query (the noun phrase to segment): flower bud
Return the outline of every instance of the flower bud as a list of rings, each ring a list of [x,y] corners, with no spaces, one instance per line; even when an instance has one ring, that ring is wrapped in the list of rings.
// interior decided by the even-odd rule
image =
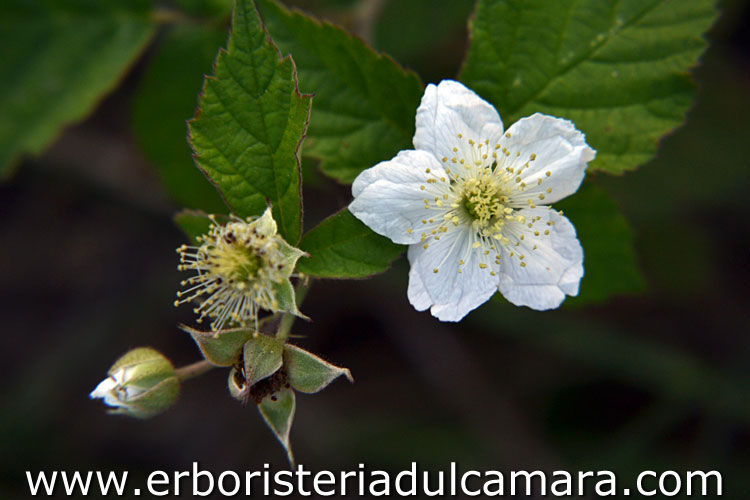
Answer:
[[[101,398],[108,405],[114,408],[108,412],[114,414],[124,414],[139,418],[150,418],[166,410],[173,405],[179,394],[180,384],[171,362],[160,353],[151,348],[141,347],[130,351],[119,359],[108,371],[109,377],[103,380],[90,394],[91,399]]]

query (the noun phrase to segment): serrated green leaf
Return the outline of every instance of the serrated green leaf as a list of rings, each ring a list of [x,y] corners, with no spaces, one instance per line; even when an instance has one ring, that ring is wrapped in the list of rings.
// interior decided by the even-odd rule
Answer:
[[[688,70],[696,64],[706,45],[703,35],[717,16],[714,2],[709,0],[514,0],[481,0],[470,24],[471,44],[460,79],[495,105],[508,125],[521,117],[540,112],[570,119],[586,134],[588,143],[597,150],[597,157],[590,165],[590,169],[618,173],[635,168],[649,160],[654,154],[661,137],[681,124],[694,96],[694,87]]]
[[[295,390],[306,393],[316,393],[328,386],[335,379],[343,375],[351,382],[353,382],[352,375],[348,369],[336,366],[305,350],[290,344],[284,345],[283,357],[289,383]]]
[[[221,50],[215,62],[214,76],[206,78],[195,118],[189,123],[190,137],[197,163],[213,181],[232,210],[242,217],[261,215],[269,201],[273,206],[273,214],[285,239],[294,245],[299,240],[301,225],[300,169],[297,153],[306,129],[310,106],[310,96],[301,95],[298,90],[294,63],[290,57],[282,58],[261,24],[258,14],[250,0],[237,0],[233,16],[233,26],[227,50]]]
[[[321,159],[321,168],[326,174],[348,184],[363,170],[392,157],[400,150],[411,148],[416,108],[419,104],[423,89],[420,80],[413,72],[405,71],[389,57],[375,52],[362,41],[330,23],[320,22],[297,11],[289,11],[273,0],[260,0],[258,3],[265,23],[279,48],[285,53],[291,53],[297,65],[301,90],[315,94],[315,110],[312,115],[304,154]]]
[[[104,2],[93,0],[9,0],[0,6],[0,45],[4,48],[0,61],[0,125],[0,177],[7,177],[23,153],[40,154],[56,137],[62,128],[85,117],[102,97],[113,88],[154,34],[155,24],[150,18],[150,1],[114,0]]]
[[[310,258],[299,260],[297,267],[299,271],[312,276],[328,278],[364,278],[387,270],[393,260],[403,252],[406,247],[392,243],[389,239],[375,233],[350,213],[347,208],[326,219],[306,234],[300,244],[300,248],[310,254]]]
[[[207,234],[212,223],[212,222],[204,212],[193,210],[182,210],[175,215],[174,218],[175,222],[185,234],[194,244],[198,243],[197,238],[202,235]]]
[[[205,332],[194,329],[185,325],[180,325],[180,328],[191,336],[201,351],[205,359],[216,366],[226,367],[235,365],[239,360],[245,342],[253,336],[251,330],[239,328],[222,330],[217,332]]]
[[[292,425],[296,406],[294,390],[283,388],[275,394],[265,397],[258,406],[259,411],[267,424],[284,448],[287,453],[290,464],[294,464],[294,460],[290,442],[289,435]]]
[[[629,294],[643,291],[645,284],[638,265],[633,246],[633,235],[626,221],[616,204],[606,192],[587,180],[581,187],[578,192],[555,205],[555,209],[562,209],[567,217],[573,222],[584,251],[584,273],[578,297],[567,298],[566,304],[582,304],[602,301],[614,295]]]
[[[186,139],[187,130],[185,123],[195,112],[197,101],[196,96],[201,88],[204,74],[211,72],[211,65],[220,46],[226,42],[226,28],[189,25],[172,26],[167,32],[140,83],[133,102],[133,129],[139,145],[153,164],[168,194],[180,205],[212,212],[225,212],[226,208],[215,188],[202,172],[196,169]]]
[[[282,362],[283,343],[270,336],[260,334],[251,337],[244,345],[243,350],[243,354],[246,384],[251,386],[261,380],[270,376],[281,368]]]

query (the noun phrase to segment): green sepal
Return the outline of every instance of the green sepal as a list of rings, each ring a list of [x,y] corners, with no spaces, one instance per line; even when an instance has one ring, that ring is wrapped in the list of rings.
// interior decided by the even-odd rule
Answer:
[[[292,388],[304,393],[316,393],[328,386],[334,380],[340,376],[345,376],[352,384],[354,380],[348,369],[333,365],[309,352],[293,345],[287,344],[284,348],[284,365],[287,372],[287,379]]]
[[[180,389],[180,382],[176,376],[165,379],[147,391],[140,395],[129,399],[127,408],[123,407],[112,409],[107,412],[111,414],[123,414],[137,418],[143,419],[147,419],[157,415],[165,411],[175,403],[179,395]]]
[[[180,325],[180,329],[191,335],[191,336],[196,343],[205,359],[215,366],[226,367],[236,365],[239,361],[240,355],[243,351],[243,346],[253,335],[252,331],[246,328],[227,329],[216,332],[205,332],[197,330],[185,325]]]
[[[283,347],[283,343],[273,337],[261,334],[257,334],[246,341],[243,348],[243,354],[246,385],[251,386],[259,381],[268,377],[273,374],[281,368],[283,360],[282,355]]]
[[[130,369],[132,374],[127,380],[126,385],[131,385],[142,388],[147,388],[151,386],[154,380],[160,380],[170,376],[175,376],[174,368],[171,362],[159,352],[149,347],[140,347],[130,351],[117,360],[108,371],[108,375],[113,376],[119,369]]]
[[[276,298],[279,304],[278,311],[287,312],[305,320],[310,320],[310,318],[301,312],[300,312],[296,303],[296,292],[289,279],[285,279],[281,283],[277,283],[272,286],[276,294]]]
[[[265,397],[257,407],[266,423],[273,432],[286,451],[290,465],[294,466],[294,459],[291,447],[289,436],[292,425],[296,407],[296,403],[294,391],[288,388],[283,388],[276,393]]]

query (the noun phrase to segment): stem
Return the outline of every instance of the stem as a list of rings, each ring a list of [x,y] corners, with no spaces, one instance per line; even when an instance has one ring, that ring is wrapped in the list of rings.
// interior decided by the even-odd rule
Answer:
[[[153,10],[151,16],[152,20],[160,24],[169,24],[183,22],[187,21],[187,17],[179,11],[167,8],[157,8]]]
[[[379,20],[385,4],[385,0],[361,0],[354,11],[354,19],[355,23],[354,32],[366,42],[372,46],[373,34],[375,23]]]
[[[206,360],[202,360],[176,369],[175,374],[180,381],[183,382],[201,375],[216,367]]]
[[[268,323],[273,321],[273,320],[277,319],[279,313],[275,313],[273,314],[265,317],[258,320],[257,325],[258,323],[258,329],[256,330],[260,331],[261,327]]]
[[[284,342],[288,339],[291,328],[296,318],[296,316],[292,314],[284,314],[279,325],[276,335],[277,340]],[[297,308],[299,307],[307,294],[312,283],[312,279],[308,278],[306,279],[302,279],[297,285],[295,292]]]

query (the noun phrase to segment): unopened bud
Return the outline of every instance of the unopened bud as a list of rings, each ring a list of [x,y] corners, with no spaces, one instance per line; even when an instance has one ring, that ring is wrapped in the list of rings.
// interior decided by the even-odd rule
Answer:
[[[150,418],[170,408],[178,397],[180,385],[172,363],[160,353],[150,348],[141,347],[130,351],[119,359],[108,371],[109,377],[103,380],[90,394],[91,399],[102,398],[105,403],[113,408],[109,413],[116,414],[124,414],[138,418]]]

